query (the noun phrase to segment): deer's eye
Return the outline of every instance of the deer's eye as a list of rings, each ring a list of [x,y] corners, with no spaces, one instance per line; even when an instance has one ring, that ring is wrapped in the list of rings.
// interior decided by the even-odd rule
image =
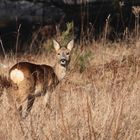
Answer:
[[[69,55],[69,52],[67,52],[66,55]]]
[[[60,55],[60,53],[56,54],[59,55]]]

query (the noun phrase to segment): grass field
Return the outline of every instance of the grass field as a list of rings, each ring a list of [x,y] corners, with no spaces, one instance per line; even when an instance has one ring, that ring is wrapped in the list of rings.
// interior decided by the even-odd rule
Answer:
[[[0,140],[139,140],[140,138],[140,40],[131,38],[133,39],[129,41],[114,42],[114,43],[109,42],[95,41],[90,45],[83,48],[79,46],[74,47],[72,59],[68,73],[64,80],[61,82],[51,96],[50,108],[45,107],[43,104],[43,96],[36,99],[29,115],[26,119],[21,119],[15,106],[15,104],[11,95],[14,91],[10,86],[10,82],[7,78],[9,68],[16,63],[16,57],[13,55],[4,57],[6,59],[0,59],[1,66],[0,71],[1,76],[0,81]],[[44,53],[37,55],[22,55],[17,59],[20,61],[30,61],[36,63],[45,63],[52,65],[55,63],[54,58],[54,52],[52,51],[49,55]]]

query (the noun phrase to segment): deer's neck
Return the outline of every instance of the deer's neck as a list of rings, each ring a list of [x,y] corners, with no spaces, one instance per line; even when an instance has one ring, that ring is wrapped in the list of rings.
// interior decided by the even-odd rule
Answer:
[[[57,76],[59,81],[60,81],[65,77],[67,68],[58,63],[54,66],[55,75],[56,73]]]

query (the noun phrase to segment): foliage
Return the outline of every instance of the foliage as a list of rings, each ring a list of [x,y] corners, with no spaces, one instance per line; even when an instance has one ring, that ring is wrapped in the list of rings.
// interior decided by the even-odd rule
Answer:
[[[79,57],[78,62],[80,74],[81,73],[86,69],[87,65],[88,66],[91,59],[93,55],[91,51],[90,50],[87,50],[83,51],[83,52]]]

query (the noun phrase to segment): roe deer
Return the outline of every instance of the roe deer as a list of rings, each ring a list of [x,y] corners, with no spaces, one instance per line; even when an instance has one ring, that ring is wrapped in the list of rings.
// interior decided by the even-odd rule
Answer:
[[[59,82],[59,81],[63,79],[66,74],[67,67],[70,61],[70,57],[71,51],[73,47],[74,43],[74,41],[72,40],[68,43],[66,47],[60,47],[59,43],[57,41],[53,40],[53,45],[56,51],[56,55],[57,61],[54,67],[52,67],[48,65],[40,65],[32,63],[26,62],[20,62],[14,65],[9,71],[9,77],[14,85],[16,85],[17,88],[18,89],[14,91],[14,98],[16,102],[17,106],[17,107],[20,111],[22,118],[25,118],[28,114],[33,104],[35,97],[41,95],[45,95],[44,100],[45,104],[47,104],[49,96],[52,92],[56,86]]]

